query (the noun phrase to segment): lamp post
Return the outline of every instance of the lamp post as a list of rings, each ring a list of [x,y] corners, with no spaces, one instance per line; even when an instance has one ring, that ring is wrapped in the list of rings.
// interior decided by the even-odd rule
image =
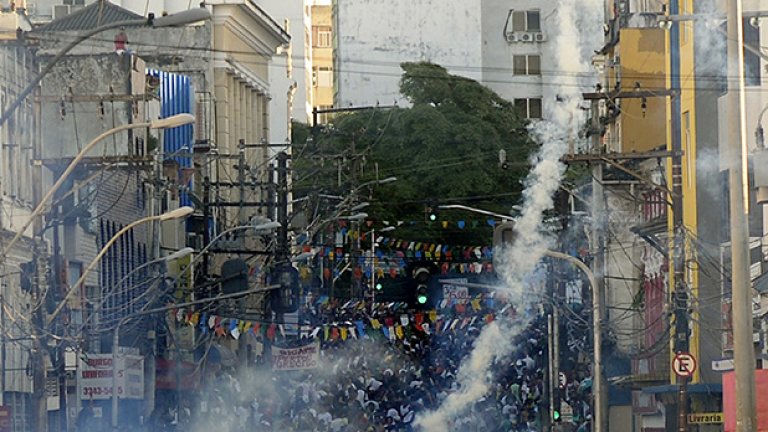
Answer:
[[[116,290],[128,279],[140,271],[158,263],[165,263],[186,257],[192,253],[194,249],[190,247],[185,247],[168,255],[154,260],[148,261],[136,267],[129,272],[118,281],[112,285],[113,287],[111,291],[99,299],[98,307],[101,309],[107,297],[114,295]],[[83,326],[87,325],[95,314],[91,314],[84,323]],[[140,294],[139,298],[145,295],[147,292]]]
[[[182,218],[190,214],[194,211],[192,207],[184,206],[159,215],[148,216],[135,221],[127,225],[117,232],[113,236],[102,248],[84,270],[78,280],[69,289],[64,298],[48,317],[46,323],[46,327],[49,326],[56,317],[76,293],[78,288],[85,280],[87,276],[113,244],[125,233],[136,226],[147,222],[172,220]]]
[[[601,293],[598,282],[590,268],[580,260],[572,256],[560,252],[549,250],[544,250],[543,254],[552,258],[565,260],[579,268],[586,276],[590,284],[592,302],[593,362],[593,430],[602,431],[602,423],[607,417],[607,401],[604,397],[602,355],[602,322]],[[477,213],[510,219],[513,218],[473,207],[456,205],[454,206],[440,206],[447,208],[457,208]]]
[[[376,232],[375,228],[370,231],[371,237],[371,276],[370,280],[371,290],[371,314],[374,311],[375,295],[377,289],[376,284],[376,259],[375,254],[376,238],[375,236]],[[393,226],[383,227],[379,232],[388,232],[393,230],[396,228]]]
[[[15,244],[23,235],[26,230],[43,211],[47,203],[55,193],[62,185],[80,162],[93,147],[107,137],[125,130],[141,128],[163,129],[175,127],[192,123],[196,120],[192,114],[178,114],[165,118],[149,122],[129,124],[119,126],[104,132],[95,138],[83,148],[73,159],[58,179],[49,190],[41,199],[37,206],[30,215],[25,223],[16,232],[14,236],[5,246],[0,256],[0,260],[4,260],[7,255]]]
[[[157,18],[152,15],[147,18],[143,18],[113,22],[92,29],[80,35],[57,53],[48,63],[44,69],[21,91],[17,97],[0,116],[0,126],[2,126],[25,99],[38,85],[42,80],[65,55],[75,47],[87,39],[97,34],[107,30],[123,27],[146,26],[155,28],[179,26],[196,22],[210,19],[210,12],[204,8],[197,8]]]
[[[118,413],[119,409],[118,384],[118,374],[119,370],[117,364],[119,337],[119,332],[122,325],[132,319],[142,316],[208,303],[241,297],[252,294],[271,291],[280,287],[280,285],[269,285],[269,286],[257,288],[235,293],[221,295],[216,297],[208,298],[156,308],[139,312],[125,317],[118,322],[113,335],[112,354],[112,369],[111,416],[111,427],[113,431],[117,431],[119,418]]]

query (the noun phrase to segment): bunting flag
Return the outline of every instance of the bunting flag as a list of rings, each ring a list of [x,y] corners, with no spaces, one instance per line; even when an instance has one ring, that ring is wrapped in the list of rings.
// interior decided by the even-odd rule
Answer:
[[[202,334],[206,334],[211,329],[216,337],[230,337],[237,340],[243,335],[250,333],[252,337],[262,337],[274,342],[278,337],[285,339],[291,335],[299,335],[303,338],[318,338],[325,341],[347,342],[351,339],[370,338],[368,330],[381,330],[384,337],[390,341],[408,344],[410,335],[416,332],[423,333],[427,335],[461,331],[472,326],[479,321],[490,323],[496,318],[494,313],[490,313],[482,307],[495,294],[491,293],[469,299],[452,302],[451,309],[447,309],[444,316],[439,310],[419,311],[408,313],[401,312],[407,308],[407,303],[398,302],[374,304],[374,309],[383,316],[336,324],[328,324],[314,327],[307,325],[295,326],[295,332],[285,325],[268,322],[253,321],[230,318],[185,310],[182,314],[174,313],[173,318],[177,319],[179,323],[200,326]],[[338,299],[326,300],[330,308],[341,308],[353,313],[365,313],[369,304],[359,300],[350,300],[342,304]],[[509,310],[508,303],[499,313]],[[453,312],[464,314],[457,318]]]
[[[361,336],[359,337],[365,337],[366,334],[365,333],[363,322],[359,320],[358,320],[354,322],[357,329],[357,333]]]
[[[471,301],[471,304],[474,311],[479,311],[482,309],[480,304],[480,300],[479,299],[475,299]]]

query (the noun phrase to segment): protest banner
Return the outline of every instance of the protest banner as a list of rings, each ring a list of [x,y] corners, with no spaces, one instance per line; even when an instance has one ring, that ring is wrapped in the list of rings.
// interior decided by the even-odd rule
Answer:
[[[317,368],[319,362],[319,355],[320,349],[318,343],[313,343],[302,346],[290,348],[282,348],[274,346],[271,348],[272,354],[272,371],[304,370]]]

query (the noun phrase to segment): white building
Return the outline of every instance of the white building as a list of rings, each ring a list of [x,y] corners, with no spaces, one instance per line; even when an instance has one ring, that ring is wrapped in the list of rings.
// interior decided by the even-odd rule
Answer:
[[[254,11],[254,17],[271,21],[275,26],[291,32],[291,44],[274,50],[272,58],[263,65],[268,69],[269,82],[263,86],[268,87],[269,113],[265,120],[269,122],[269,141],[275,143],[288,142],[290,137],[290,120],[307,121],[307,112],[312,110],[306,106],[306,87],[304,81],[304,67],[303,62],[305,25],[302,0],[286,1],[270,0],[264,1],[244,0],[237,2],[222,0],[206,1],[209,8],[220,9],[243,4],[247,10]],[[26,0],[15,4],[26,3],[27,10],[33,22],[46,22],[54,18],[59,18],[93,3],[99,0]],[[199,2],[191,2],[183,0],[110,0],[111,3],[143,16],[153,13],[157,16],[167,13],[172,14],[198,6]],[[253,62],[263,62],[260,52],[258,58],[254,58]]]
[[[552,70],[548,44],[554,20],[554,3],[531,0],[504,1],[500,0],[424,0],[417,3],[406,0],[379,2],[371,0],[334,0],[335,61],[334,66],[336,91],[335,106],[339,107],[397,103],[401,105],[408,104],[399,93],[399,81],[402,73],[401,62],[427,61],[441,65],[451,73],[477,80],[509,100],[514,100],[526,117],[539,118],[544,114],[543,100],[554,100],[554,94],[546,88],[558,77],[546,72]]]
[[[291,43],[278,49],[278,54],[274,57],[269,69],[270,89],[275,94],[270,102],[271,118],[272,142],[276,144],[290,142],[290,125],[285,136],[280,136],[276,132],[281,130],[282,125],[289,124],[292,119],[301,122],[307,122],[311,111],[305,77],[307,69],[305,65],[305,56],[308,40],[305,36],[308,31],[308,22],[309,6],[304,6],[306,2],[299,0],[290,1],[284,0],[263,0],[258,3],[274,20],[284,28],[291,38]]]
[[[30,293],[34,288],[34,272],[25,264],[33,261],[34,244],[32,239],[33,227],[29,227],[5,256],[0,257],[0,355],[2,359],[0,381],[0,405],[11,407],[11,424],[15,430],[31,430],[33,380],[26,370],[30,361],[30,353],[34,343],[30,335],[34,326],[32,319],[35,302]],[[38,121],[35,116],[34,102],[29,97],[0,127],[0,232],[0,250],[4,250],[11,239],[25,224],[31,215],[34,200],[32,159],[35,149],[40,147],[36,132]],[[22,13],[5,9],[0,14],[0,80],[3,84],[0,94],[0,106],[4,111],[16,100],[16,96],[34,76],[37,70],[37,60],[27,49],[24,43],[18,40],[16,29],[30,30],[30,23]],[[39,263],[43,265],[46,254],[43,246],[39,245],[40,258]]]

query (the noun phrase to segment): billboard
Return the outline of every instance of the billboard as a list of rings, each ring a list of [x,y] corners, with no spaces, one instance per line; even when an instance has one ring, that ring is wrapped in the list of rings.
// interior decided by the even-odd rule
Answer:
[[[143,399],[144,393],[144,371],[143,356],[118,354],[116,368],[113,369],[113,360],[111,354],[85,354],[78,361],[77,379],[78,395],[81,400],[102,400],[111,399],[113,390],[113,371],[117,372],[117,394],[120,399]]]

